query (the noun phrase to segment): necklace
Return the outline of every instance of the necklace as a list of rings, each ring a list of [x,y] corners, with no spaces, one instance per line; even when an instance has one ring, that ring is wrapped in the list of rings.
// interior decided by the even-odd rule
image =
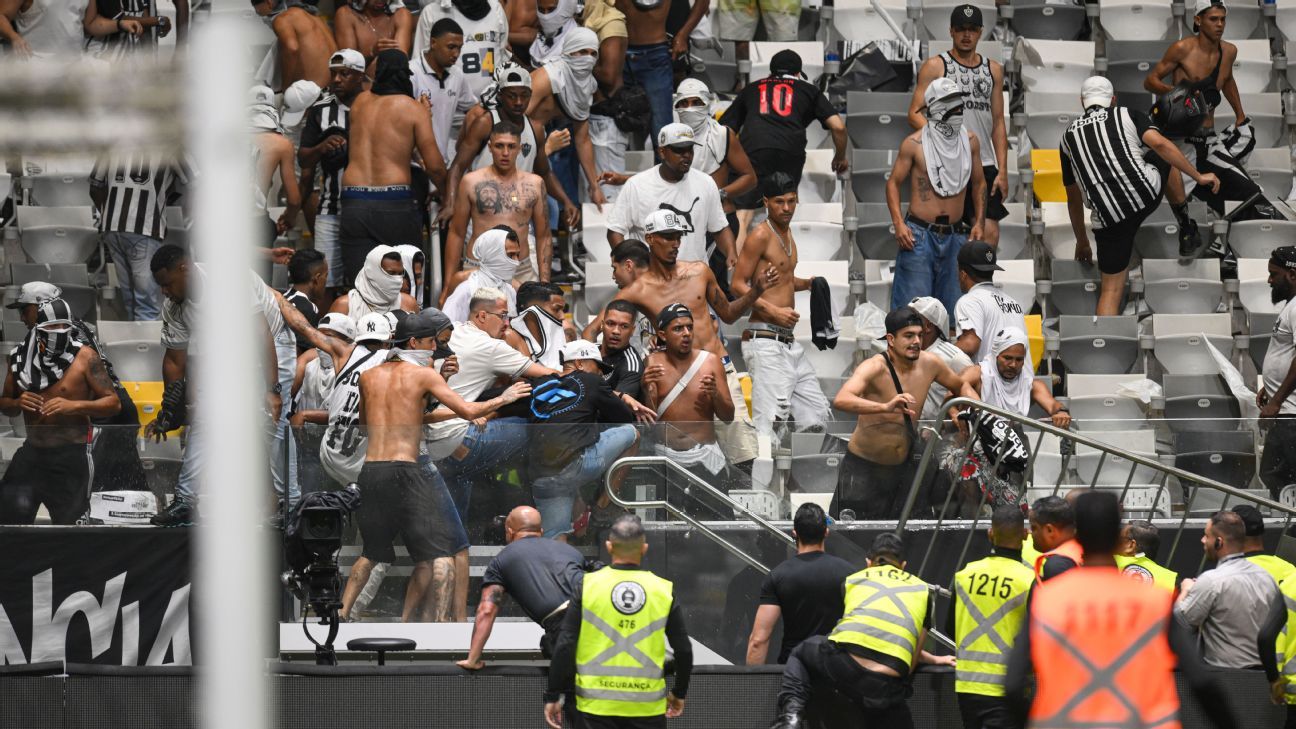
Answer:
[[[769,228],[775,235],[788,258],[791,259],[792,255],[791,247],[784,236],[774,227],[767,217],[766,223]]]

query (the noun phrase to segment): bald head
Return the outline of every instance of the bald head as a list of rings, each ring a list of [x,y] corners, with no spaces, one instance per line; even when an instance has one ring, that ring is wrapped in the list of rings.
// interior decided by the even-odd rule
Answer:
[[[519,506],[512,510],[507,517],[505,523],[505,530],[506,542],[510,543],[516,539],[529,536],[540,536],[542,532],[542,522],[540,513],[536,509],[529,506]]]
[[[642,522],[637,515],[625,514],[615,520],[610,529],[606,546],[615,563],[631,563],[638,564],[647,548]]]

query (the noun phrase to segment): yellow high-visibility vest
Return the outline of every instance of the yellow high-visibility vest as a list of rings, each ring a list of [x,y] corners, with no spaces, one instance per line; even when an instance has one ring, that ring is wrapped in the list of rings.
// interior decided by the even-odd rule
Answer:
[[[1007,666],[1012,645],[1024,623],[1029,592],[1034,581],[1034,572],[1019,561],[994,555],[969,564],[955,575],[955,637],[957,662],[955,692],[997,697],[1004,697]]]
[[[584,713],[602,716],[641,717],[665,714],[667,691],[663,670],[666,658],[665,628],[673,601],[673,583],[644,570],[606,568],[584,576],[582,591],[581,624],[576,654],[575,692],[577,709]]]
[[[925,582],[899,568],[884,564],[860,570],[846,580],[844,614],[828,638],[834,642],[858,645],[898,659],[912,669],[917,651],[920,628],[927,616],[929,586]]]

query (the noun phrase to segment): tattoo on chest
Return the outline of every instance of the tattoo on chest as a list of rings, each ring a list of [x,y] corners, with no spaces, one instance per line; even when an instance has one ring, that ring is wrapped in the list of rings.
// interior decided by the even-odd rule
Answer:
[[[932,199],[935,194],[933,190],[928,177],[924,174],[915,174],[915,187],[919,197],[923,201],[928,201]]]
[[[487,180],[475,184],[474,191],[476,210],[482,214],[529,213],[535,205],[538,193],[535,187],[527,183],[505,182]]]

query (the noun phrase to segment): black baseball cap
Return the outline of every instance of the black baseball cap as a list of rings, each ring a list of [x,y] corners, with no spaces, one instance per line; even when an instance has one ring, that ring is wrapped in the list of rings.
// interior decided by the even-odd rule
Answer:
[[[769,65],[769,70],[772,75],[779,74],[786,74],[797,75],[802,73],[803,64],[802,59],[799,54],[787,48],[776,53],[771,59]]]
[[[965,243],[961,248],[958,254],[958,267],[982,273],[1005,270],[997,264],[997,250],[987,242],[973,240]]]
[[[976,7],[970,4],[962,4],[954,8],[951,13],[950,20],[950,27],[955,28],[966,27],[970,26],[978,28],[983,27],[983,19],[982,12]]]
[[[917,310],[910,306],[903,306],[889,312],[885,318],[885,330],[888,335],[897,333],[903,329],[912,326],[922,327],[925,320]],[[885,335],[878,339],[886,339]]]
[[[1292,269],[1296,269],[1296,246],[1292,246],[1288,245],[1275,248],[1271,253],[1270,261],[1281,268]],[[26,290],[25,284],[23,289]]]
[[[656,329],[663,332],[669,324],[674,320],[678,318],[692,318],[692,313],[690,309],[682,303],[676,302],[665,306],[659,313],[656,319]]]
[[[1232,511],[1240,517],[1245,527],[1245,535],[1249,537],[1262,536],[1265,531],[1265,526],[1263,517],[1257,508],[1249,504],[1240,504],[1233,507]]]

